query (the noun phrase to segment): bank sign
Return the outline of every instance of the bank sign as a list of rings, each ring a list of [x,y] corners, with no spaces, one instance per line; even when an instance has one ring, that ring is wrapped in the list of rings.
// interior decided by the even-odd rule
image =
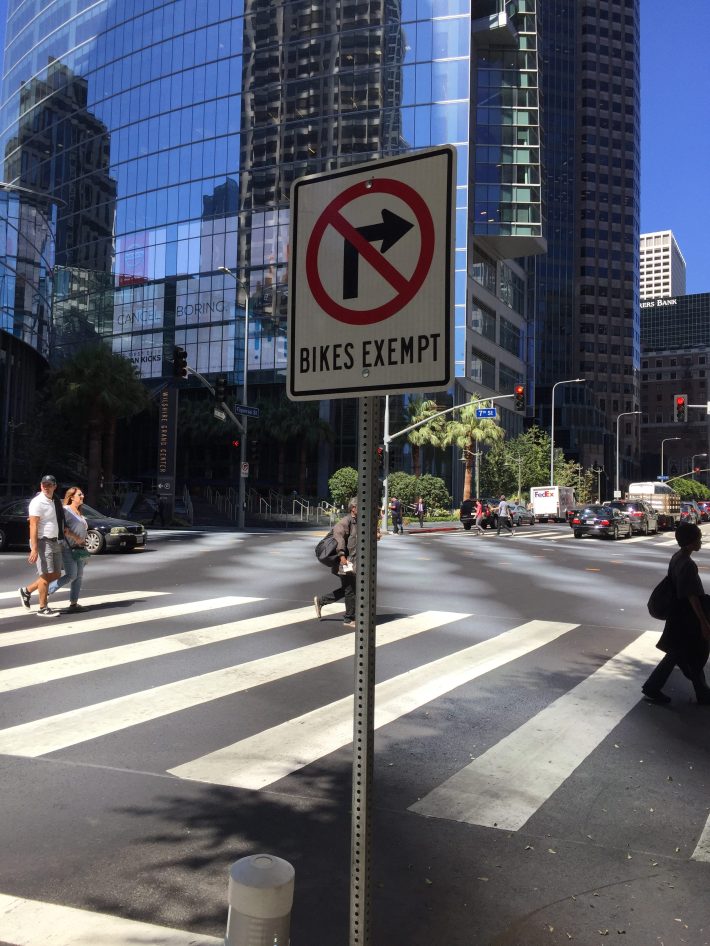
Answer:
[[[291,195],[287,396],[299,400],[443,390],[453,382],[453,276],[455,185],[455,148],[445,146],[295,180]]]

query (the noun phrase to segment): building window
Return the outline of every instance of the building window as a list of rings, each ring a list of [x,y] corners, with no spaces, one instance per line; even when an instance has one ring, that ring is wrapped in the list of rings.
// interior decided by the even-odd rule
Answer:
[[[496,317],[495,313],[483,306],[481,306],[474,302],[471,311],[471,327],[473,331],[494,342],[496,341]]]
[[[479,252],[473,264],[473,279],[494,295],[496,291],[496,267],[494,261]]]
[[[522,338],[520,329],[503,317],[501,315],[500,322],[500,346],[518,358],[521,358],[521,348]]]
[[[495,360],[476,349],[472,347],[471,354],[470,379],[474,382],[482,385],[491,389],[495,389],[496,385],[495,372]]]
[[[503,363],[499,364],[499,375],[498,390],[502,393],[513,393],[516,384],[522,383],[523,379],[521,374]]]

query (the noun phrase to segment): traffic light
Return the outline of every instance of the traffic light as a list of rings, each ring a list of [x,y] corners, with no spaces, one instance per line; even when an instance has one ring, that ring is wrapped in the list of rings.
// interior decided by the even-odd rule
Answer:
[[[676,394],[674,398],[675,413],[674,416],[675,422],[687,422],[688,417],[687,410],[687,394]]]
[[[231,444],[232,448],[239,448],[240,446],[240,440],[239,438],[236,438],[232,439]]]
[[[252,440],[248,442],[248,459],[249,463],[255,465],[258,463],[260,451],[260,444],[258,440]]]
[[[382,472],[384,468],[384,448],[381,446],[377,446],[377,466],[378,472]]]
[[[218,404],[220,404],[224,402],[226,398],[226,379],[223,377],[218,377],[215,382],[214,388],[215,392],[215,399]]]
[[[514,387],[514,405],[516,411],[525,411],[525,388],[523,384],[519,384]]]
[[[187,363],[187,352],[182,348],[178,346],[175,346],[173,356],[173,376],[176,378],[186,378],[188,374]]]

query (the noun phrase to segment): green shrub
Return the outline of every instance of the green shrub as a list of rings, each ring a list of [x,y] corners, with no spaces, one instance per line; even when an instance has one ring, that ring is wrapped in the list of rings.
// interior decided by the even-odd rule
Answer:
[[[338,506],[347,504],[350,499],[356,496],[358,485],[358,474],[356,470],[350,467],[345,467],[336,471],[329,480],[329,490],[334,504]]]

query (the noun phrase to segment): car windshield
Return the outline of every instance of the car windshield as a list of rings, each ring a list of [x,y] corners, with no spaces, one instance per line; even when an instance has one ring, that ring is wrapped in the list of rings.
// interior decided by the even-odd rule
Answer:
[[[81,507],[81,512],[85,517],[98,518],[107,518],[104,514],[96,510],[92,507],[85,503]]]
[[[589,506],[585,507],[581,510],[581,514],[594,515],[607,514],[611,511],[608,507],[600,506],[594,505],[596,506]]]

